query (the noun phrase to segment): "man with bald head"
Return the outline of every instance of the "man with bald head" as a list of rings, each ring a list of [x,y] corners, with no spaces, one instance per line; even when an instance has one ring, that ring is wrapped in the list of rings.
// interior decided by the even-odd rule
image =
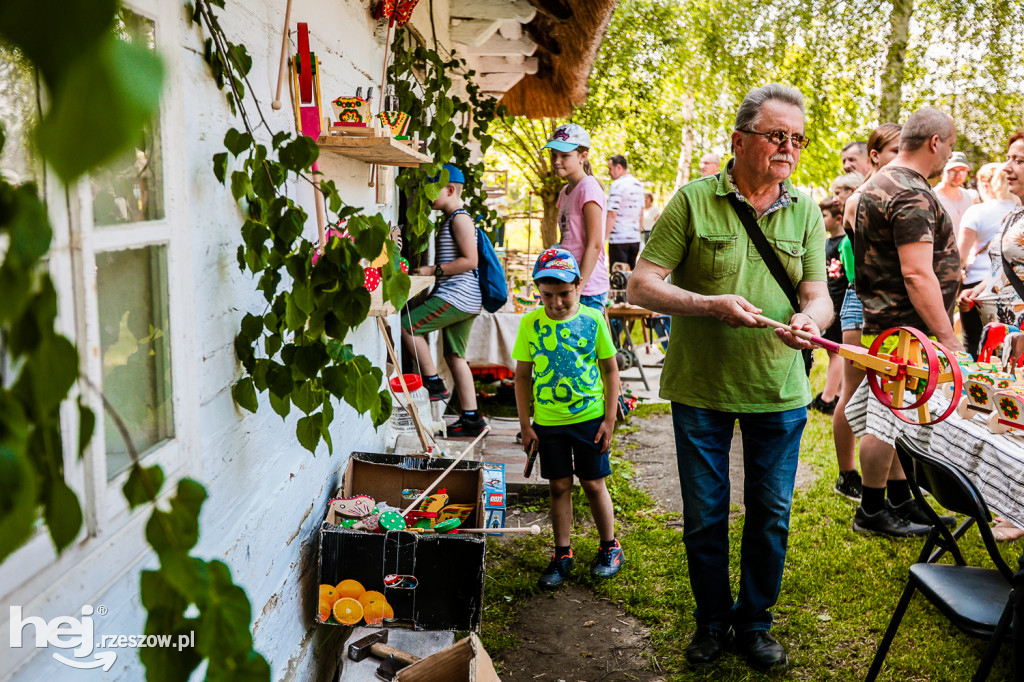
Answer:
[[[860,188],[861,196],[856,222],[854,246],[854,267],[857,293],[863,304],[864,319],[862,343],[867,347],[884,330],[902,325],[920,329],[953,351],[964,350],[951,324],[960,280],[960,261],[952,221],[927,181],[940,175],[949,158],[957,135],[952,118],[940,111],[926,107],[912,114],[903,126],[897,157]],[[860,457],[863,475],[862,501],[855,514],[853,529],[858,532],[899,537],[927,534],[929,519],[910,494],[908,484],[892,446],[868,434],[861,441]]]
[[[699,166],[701,177],[706,177],[718,173],[720,169],[721,163],[719,156],[713,153],[707,153],[699,160]]]

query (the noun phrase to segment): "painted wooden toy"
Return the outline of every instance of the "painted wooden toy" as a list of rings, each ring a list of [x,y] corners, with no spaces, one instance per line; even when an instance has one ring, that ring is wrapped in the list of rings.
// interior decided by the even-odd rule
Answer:
[[[387,127],[394,138],[400,140],[405,140],[409,139],[408,132],[410,121],[410,117],[406,113],[399,111],[383,111],[376,116],[381,121],[382,125]]]
[[[1018,332],[1021,330],[1014,326],[993,322],[985,325],[982,331],[980,343],[980,351],[978,357],[979,361],[987,362],[991,360],[995,350],[999,348],[1007,338],[1009,334]]]
[[[368,88],[367,97],[363,98],[361,94],[361,88],[357,88],[356,95],[348,97],[339,97],[332,101],[332,108],[335,114],[335,120],[332,126],[349,127],[367,127],[371,120],[371,110],[372,88]]]
[[[937,342],[931,340],[920,331],[909,327],[891,328],[880,334],[868,349],[848,344],[839,344],[758,314],[753,314],[755,319],[767,326],[785,330],[798,337],[839,355],[856,366],[864,368],[869,386],[874,396],[900,420],[914,425],[927,425],[942,421],[953,413],[961,399],[963,385],[961,368],[952,352]],[[941,415],[933,419],[929,411],[928,400],[944,383],[953,383],[949,405]],[[882,352],[883,344],[894,334],[897,338],[896,348],[890,353]],[[915,421],[901,413],[907,410],[916,410],[919,418]],[[907,390],[914,396],[909,405],[905,404]]]
[[[318,140],[322,132],[322,123],[320,83],[320,66],[316,55],[310,50],[308,24],[300,21],[297,25],[298,52],[293,58],[291,67],[296,104],[296,128],[301,135]],[[319,186],[320,175],[318,162],[314,162],[311,167],[314,181],[314,193],[319,242],[321,248],[326,245],[326,228],[327,222],[323,196]]]
[[[454,518],[465,521],[476,507],[472,504],[448,504],[439,513],[437,524],[441,523]]]
[[[1013,375],[995,371],[987,371],[979,367],[973,367],[964,384],[964,395],[957,407],[957,414],[966,419],[970,419],[976,414],[983,414],[988,415],[987,423],[991,431],[999,418],[996,412],[997,394],[1016,385],[1016,380]]]
[[[996,392],[993,397],[993,403],[995,411],[989,418],[988,422],[989,430],[994,433],[1004,433],[1012,429],[1024,430],[1024,390],[1024,385],[1015,385]]]
[[[385,18],[389,19],[389,26],[403,26],[408,23],[415,8],[420,0],[380,0],[374,8],[373,13],[374,18],[378,19]]]
[[[349,498],[335,498],[329,502],[331,510],[352,520],[351,524],[345,523],[339,524],[355,530],[363,530],[376,531],[379,525],[380,512],[373,498],[366,496],[356,496]]]

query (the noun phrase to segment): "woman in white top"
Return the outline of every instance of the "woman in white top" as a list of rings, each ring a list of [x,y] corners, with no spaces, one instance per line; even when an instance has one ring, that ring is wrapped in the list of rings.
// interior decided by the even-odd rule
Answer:
[[[963,290],[967,292],[985,280],[991,272],[992,265],[988,252],[991,242],[999,233],[1003,219],[1020,202],[1009,190],[1008,179],[1001,163],[990,163],[983,166],[977,174],[978,187],[983,203],[973,205],[966,209],[961,220],[961,228],[958,238],[958,246],[961,256],[961,263],[965,273]],[[965,348],[973,355],[977,356],[984,321],[979,306],[972,303],[960,307],[960,315]]]

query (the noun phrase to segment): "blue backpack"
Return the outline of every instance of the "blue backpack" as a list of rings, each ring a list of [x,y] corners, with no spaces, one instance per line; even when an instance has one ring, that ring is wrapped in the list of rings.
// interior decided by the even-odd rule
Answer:
[[[508,299],[507,285],[503,268],[490,239],[481,228],[477,227],[477,236],[478,258],[477,274],[482,298],[482,305],[485,310],[491,313],[495,313],[505,305]]]

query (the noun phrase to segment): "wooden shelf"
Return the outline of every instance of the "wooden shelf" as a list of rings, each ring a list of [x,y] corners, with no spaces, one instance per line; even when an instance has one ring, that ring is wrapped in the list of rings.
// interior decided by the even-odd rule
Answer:
[[[434,161],[429,157],[416,151],[408,144],[388,136],[357,136],[336,135],[319,137],[318,144],[322,154],[338,155],[370,163],[381,165],[405,167],[414,167]]]
[[[394,307],[390,302],[383,302],[383,291],[381,285],[371,293],[371,300],[370,309],[368,315],[376,317],[388,317],[396,312]],[[434,284],[435,278],[432,276],[422,276],[410,275],[411,282],[409,294],[409,300]]]

